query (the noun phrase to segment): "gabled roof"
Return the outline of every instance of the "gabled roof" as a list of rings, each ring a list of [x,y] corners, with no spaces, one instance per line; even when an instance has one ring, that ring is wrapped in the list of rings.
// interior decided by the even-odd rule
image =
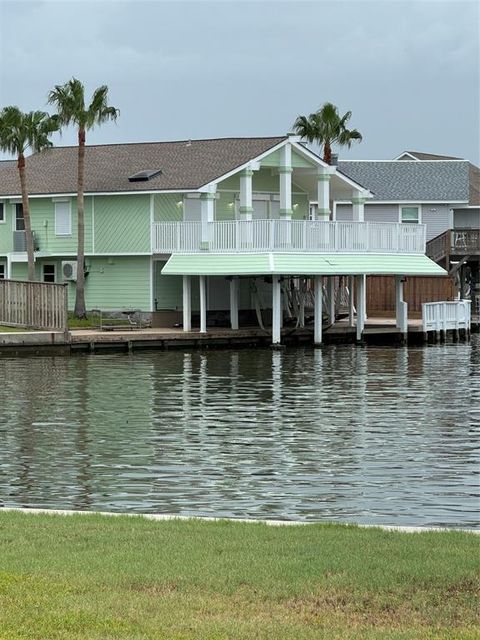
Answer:
[[[469,202],[469,163],[465,161],[400,161],[343,161],[338,163],[339,170],[366,187],[374,194],[373,201],[407,201]]]
[[[195,190],[246,163],[288,139],[288,137],[229,138],[167,142],[135,143],[86,146],[85,193],[161,191],[168,190]],[[77,188],[77,146],[69,147],[55,147],[27,158],[27,175],[29,195],[75,193]],[[0,162],[0,196],[11,196],[20,194],[20,185],[15,161]],[[139,171],[162,171],[150,180],[131,183],[128,178]]]
[[[422,160],[460,160],[461,158],[443,155],[428,153],[413,151],[405,151],[399,156],[394,160],[400,160],[403,156],[407,155],[411,157],[411,159]]]

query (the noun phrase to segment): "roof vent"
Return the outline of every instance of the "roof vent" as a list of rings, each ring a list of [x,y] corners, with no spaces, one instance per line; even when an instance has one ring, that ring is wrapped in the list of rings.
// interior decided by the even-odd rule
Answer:
[[[148,181],[161,174],[163,170],[144,170],[136,173],[128,177],[129,182],[139,182]]]

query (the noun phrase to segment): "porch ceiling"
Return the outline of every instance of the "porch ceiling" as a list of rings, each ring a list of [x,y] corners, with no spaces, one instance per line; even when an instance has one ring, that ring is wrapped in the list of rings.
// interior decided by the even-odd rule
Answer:
[[[296,275],[381,275],[429,276],[447,275],[447,272],[425,255],[410,254],[339,254],[297,253],[257,253],[227,254],[199,253],[195,254],[176,254],[171,256],[162,270],[162,275],[209,275],[213,276]]]

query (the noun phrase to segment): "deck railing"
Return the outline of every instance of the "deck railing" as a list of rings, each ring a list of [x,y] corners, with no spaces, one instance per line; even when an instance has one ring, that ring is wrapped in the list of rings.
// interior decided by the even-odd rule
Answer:
[[[7,280],[0,280],[0,325],[19,327],[34,329],[67,330],[67,286],[62,284],[44,283],[38,282]]]
[[[423,330],[425,333],[429,331],[443,331],[463,329],[470,330],[471,324],[471,300],[456,300],[458,301],[422,303],[422,318]]]
[[[153,222],[152,237],[152,253],[194,253],[208,251],[219,253],[289,251],[321,252],[326,253],[344,252],[367,253],[425,253],[425,226],[417,224],[370,222],[345,222],[282,220],[271,220],[196,222]]]

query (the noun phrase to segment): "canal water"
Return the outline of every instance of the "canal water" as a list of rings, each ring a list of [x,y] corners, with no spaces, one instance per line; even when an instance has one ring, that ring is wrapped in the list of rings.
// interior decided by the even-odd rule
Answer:
[[[66,357],[0,358],[0,506],[13,506],[304,520],[380,524],[479,527],[480,340],[478,334],[468,343],[412,348],[332,346],[320,350],[292,348],[282,352],[258,350],[191,352],[172,351]]]

